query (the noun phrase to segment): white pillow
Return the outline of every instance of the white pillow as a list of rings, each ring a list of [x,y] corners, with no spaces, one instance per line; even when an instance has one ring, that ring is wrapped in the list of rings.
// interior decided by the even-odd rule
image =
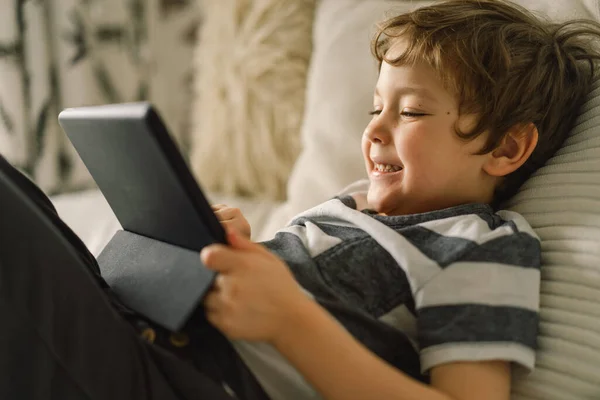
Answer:
[[[304,119],[301,134],[303,149],[297,160],[288,182],[288,205],[290,213],[295,214],[311,207],[329,198],[350,183],[366,176],[360,146],[362,133],[371,118],[368,113],[372,108],[372,98],[377,76],[377,62],[370,54],[370,41],[374,31],[374,23],[382,18],[397,3],[405,11],[430,2],[412,2],[368,1],[354,0],[350,1],[322,0],[317,9],[313,29],[313,51],[308,79]]]
[[[542,241],[542,272],[539,347],[535,372],[526,378],[516,376],[515,399],[583,399],[600,398],[600,78],[582,109],[572,133],[564,145],[550,161],[525,183],[519,192],[509,203],[509,208],[520,213],[531,223]]]
[[[540,345],[535,373],[525,377],[515,377],[512,399],[583,399],[600,398],[600,101],[600,89],[598,85],[583,108],[573,133],[565,145],[551,161],[526,183],[511,204],[513,210],[520,212],[529,220],[542,239],[543,263],[542,269]],[[404,1],[322,0],[317,10],[313,34],[314,48],[308,83],[306,109],[302,135],[304,148],[294,168],[288,187],[288,203],[276,212],[272,221],[275,226],[291,216],[332,196],[348,184],[365,176],[360,149],[361,134],[370,118],[367,114],[372,105],[372,93],[376,78],[376,64],[369,52],[369,42],[374,23],[388,10],[407,11],[430,2]],[[558,20],[570,19],[579,17],[600,19],[600,1],[594,0],[562,2],[521,0],[522,5]]]

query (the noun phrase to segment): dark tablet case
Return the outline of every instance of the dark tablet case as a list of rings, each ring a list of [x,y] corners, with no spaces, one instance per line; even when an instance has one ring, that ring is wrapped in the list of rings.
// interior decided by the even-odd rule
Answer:
[[[206,269],[200,262],[199,251],[208,244],[225,242],[224,231],[157,113],[149,103],[132,103],[67,109],[60,114],[59,121],[124,229],[116,234],[98,257],[103,276],[126,305],[156,322],[172,330],[180,329],[201,300],[214,279],[214,273]]]

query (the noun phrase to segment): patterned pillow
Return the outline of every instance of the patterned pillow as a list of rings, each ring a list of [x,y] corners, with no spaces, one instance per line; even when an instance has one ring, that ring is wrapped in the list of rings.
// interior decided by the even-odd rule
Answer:
[[[191,93],[189,82],[194,35],[199,18],[195,2],[170,1],[150,2],[128,2],[121,0],[89,1],[63,0],[59,2],[5,2],[0,15],[0,153],[34,179],[42,188],[51,193],[87,187],[93,184],[87,171],[57,123],[57,116],[60,110],[67,107],[144,100],[150,100],[155,103],[176,137],[183,146],[187,142],[186,125]],[[21,21],[15,17],[20,14],[24,16]]]

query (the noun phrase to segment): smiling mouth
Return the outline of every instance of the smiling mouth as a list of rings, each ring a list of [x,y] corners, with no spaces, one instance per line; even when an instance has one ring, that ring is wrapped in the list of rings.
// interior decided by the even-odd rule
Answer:
[[[386,164],[382,164],[374,163],[373,171],[376,172],[384,174],[385,173],[393,173],[401,171],[403,167],[396,165]]]

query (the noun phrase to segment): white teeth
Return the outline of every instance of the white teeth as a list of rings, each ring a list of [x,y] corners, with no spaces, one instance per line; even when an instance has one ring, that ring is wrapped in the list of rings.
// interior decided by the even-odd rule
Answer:
[[[402,169],[401,167],[393,165],[387,164],[379,164],[375,163],[375,169],[381,172],[396,172]]]

